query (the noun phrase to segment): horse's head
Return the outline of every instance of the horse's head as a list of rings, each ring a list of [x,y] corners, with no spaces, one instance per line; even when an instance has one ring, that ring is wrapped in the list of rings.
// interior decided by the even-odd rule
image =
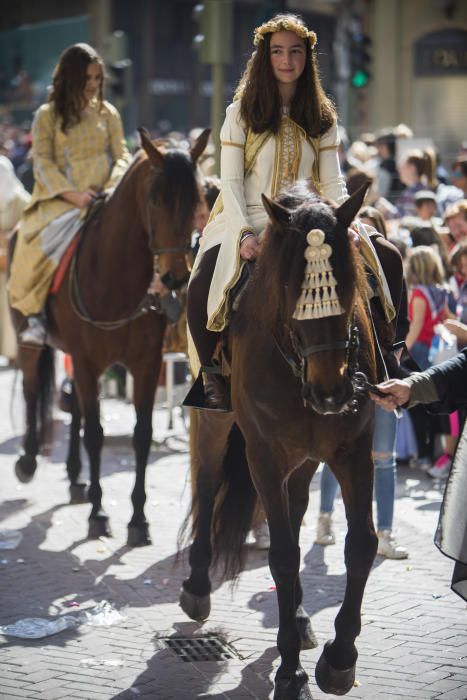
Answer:
[[[166,148],[158,147],[150,138],[148,132],[143,128],[139,128],[142,146],[147,156],[150,172],[150,176],[146,183],[144,195],[145,224],[150,242],[150,247],[163,283],[170,289],[176,289],[188,281],[189,271],[188,254],[190,250],[195,210],[200,198],[199,184],[197,174],[197,161],[207,145],[210,130],[206,129],[200,135],[191,150],[170,147]]]
[[[359,327],[362,315],[361,298],[358,292],[363,283],[358,253],[349,238],[348,229],[361,206],[368,186],[364,186],[338,208],[312,195],[295,198],[293,190],[283,195],[275,202],[264,197],[263,201],[271,222],[267,238],[276,240],[276,250],[280,255],[280,278],[283,291],[282,301],[278,300],[278,307],[282,305],[281,320],[301,367],[302,395],[305,403],[321,414],[339,413],[348,409],[354,394],[352,376],[358,367],[359,343]]]

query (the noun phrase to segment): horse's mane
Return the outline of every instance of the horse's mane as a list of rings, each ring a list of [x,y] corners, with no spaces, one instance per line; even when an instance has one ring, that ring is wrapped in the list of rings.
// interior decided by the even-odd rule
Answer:
[[[196,167],[191,158],[189,151],[179,148],[169,148],[164,155],[164,167],[160,173],[156,173],[151,190],[151,196],[155,202],[160,196],[164,203],[173,213],[172,223],[174,231],[186,230],[189,223],[188,219],[192,217],[195,209],[200,199],[199,185],[196,175]]]
[[[151,200],[155,203],[161,198],[165,206],[173,212],[172,222],[174,231],[186,230],[188,221],[200,199],[199,187],[196,175],[196,169],[187,150],[175,147],[171,142],[162,144],[164,155],[164,168],[160,171],[155,171],[150,191]],[[135,154],[121,178],[116,188],[115,194],[126,186],[129,178],[140,163],[148,159],[144,149],[139,149]]]
[[[261,251],[251,280],[234,322],[235,331],[242,332],[247,322],[267,329],[284,327],[290,316],[290,309],[286,309],[286,296],[284,286],[289,285],[289,298],[298,299],[304,275],[305,265],[304,251],[306,246],[306,235],[311,228],[320,228],[326,233],[326,240],[333,248],[331,260],[336,276],[340,281],[338,292],[341,303],[346,310],[352,308],[356,290],[363,290],[365,283],[363,269],[358,255],[349,241],[346,229],[342,226],[338,227],[334,207],[330,202],[311,192],[304,183],[299,183],[291,188],[281,193],[276,201],[290,211],[290,222],[286,224],[287,234],[280,231],[280,224],[270,222],[265,229]]]

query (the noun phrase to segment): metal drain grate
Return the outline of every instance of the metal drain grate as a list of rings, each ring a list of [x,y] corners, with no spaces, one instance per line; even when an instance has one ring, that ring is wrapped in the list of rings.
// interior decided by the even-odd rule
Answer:
[[[167,637],[160,640],[185,662],[214,661],[222,661],[231,658],[240,658],[239,654],[235,651],[233,647],[215,635],[208,635],[201,637],[192,637],[188,638],[182,637]]]

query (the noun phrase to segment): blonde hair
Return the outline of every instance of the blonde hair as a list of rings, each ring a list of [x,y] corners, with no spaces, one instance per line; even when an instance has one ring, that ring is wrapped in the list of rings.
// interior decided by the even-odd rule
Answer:
[[[406,274],[408,286],[413,286],[419,284],[429,286],[444,284],[444,272],[441,257],[431,246],[421,245],[411,250],[408,258]]]
[[[452,218],[462,213],[463,218],[467,220],[467,199],[464,199],[451,204],[446,208],[444,216],[444,220],[447,221]]]

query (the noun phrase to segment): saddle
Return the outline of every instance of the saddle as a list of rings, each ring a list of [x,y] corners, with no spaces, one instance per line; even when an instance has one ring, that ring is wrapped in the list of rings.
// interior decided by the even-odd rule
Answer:
[[[103,193],[96,197],[88,209],[82,225],[69,245],[62,257],[54,274],[49,292],[49,294],[54,295],[58,293],[69,266],[78,247],[81,239],[90,224],[100,212],[107,199],[108,195]]]

